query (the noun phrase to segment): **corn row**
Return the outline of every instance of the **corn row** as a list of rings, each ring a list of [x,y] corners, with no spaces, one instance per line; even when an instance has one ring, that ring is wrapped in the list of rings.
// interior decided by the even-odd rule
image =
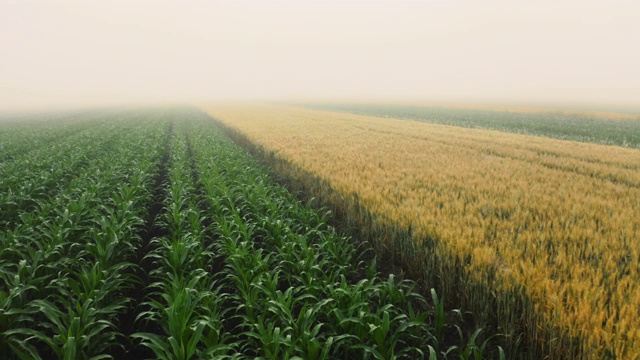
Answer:
[[[51,199],[40,200],[35,211],[21,213],[18,224],[11,228],[5,228],[0,235],[2,246],[0,253],[0,347],[3,354],[12,357],[39,359],[45,354],[51,354],[57,358],[76,359],[101,356],[111,348],[118,345],[117,317],[129,301],[125,295],[126,288],[133,285],[129,261],[136,246],[136,233],[141,226],[147,203],[154,159],[157,155],[159,140],[162,136],[161,127],[121,123],[112,144],[107,150],[87,152],[94,155],[85,170],[58,191],[50,193]],[[91,133],[86,145],[100,144],[101,133]]]
[[[212,252],[208,248],[204,239],[206,228],[199,206],[190,169],[184,121],[179,121],[176,126],[178,129],[171,142],[171,149],[168,179],[164,202],[165,212],[160,220],[161,226],[167,229],[167,235],[153,240],[154,250],[146,256],[153,259],[156,266],[151,275],[156,282],[149,285],[151,294],[146,310],[137,315],[139,320],[156,324],[161,333],[144,332],[133,334],[133,338],[141,339],[142,345],[152,350],[157,359],[176,359],[209,358],[223,354],[228,351],[221,324],[225,310],[220,307],[225,298],[211,273]]]

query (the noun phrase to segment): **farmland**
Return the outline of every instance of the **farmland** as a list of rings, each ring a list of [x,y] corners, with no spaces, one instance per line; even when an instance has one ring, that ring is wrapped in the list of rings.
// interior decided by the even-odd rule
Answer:
[[[352,241],[328,225],[334,215],[301,202],[270,178],[268,171],[226,137],[207,115],[190,107],[157,109],[84,111],[72,114],[3,120],[0,133],[0,351],[8,359],[142,359],[265,358],[270,359],[389,358],[469,358],[482,355],[500,356],[502,348],[487,349],[477,336],[483,331],[465,325],[464,313],[445,312],[442,298],[435,290],[427,291],[428,300],[415,290],[416,284],[393,274],[378,272],[370,243]]]
[[[418,105],[418,104],[405,105],[372,103],[357,104],[353,103],[325,103],[323,104],[307,104],[307,106],[314,108],[387,118],[393,118],[472,128],[495,130],[514,133],[536,135],[583,142],[592,142],[607,145],[615,145],[636,148],[640,148],[640,115],[629,113],[583,112],[564,110],[539,110],[527,108],[506,108],[506,110],[497,110],[487,106],[472,108]]]
[[[547,128],[553,135],[528,128],[521,132],[550,136],[543,137],[514,134],[516,128],[494,131],[275,105],[241,106],[214,104],[207,107],[208,111],[277,172],[338,212],[365,237],[378,240],[372,245],[389,261],[397,262],[404,270],[438,288],[447,299],[457,298],[465,309],[471,309],[480,323],[495,324],[495,331],[505,335],[511,343],[510,354],[518,354],[517,345],[527,343],[528,351],[514,356],[534,358],[640,358],[640,309],[639,270],[640,252],[640,150],[592,143],[637,146],[637,122],[613,123],[610,130],[600,131],[587,122],[588,135],[563,123],[563,130]],[[548,137],[566,138],[582,142],[564,141]],[[514,121],[516,127],[529,121]],[[621,123],[629,129],[617,129]]]

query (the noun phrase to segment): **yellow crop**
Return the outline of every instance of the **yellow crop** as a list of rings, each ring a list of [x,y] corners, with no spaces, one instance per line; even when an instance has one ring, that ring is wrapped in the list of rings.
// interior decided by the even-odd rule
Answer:
[[[486,319],[499,322],[499,332],[515,336],[523,331],[549,354],[598,358],[614,356],[620,359],[640,358],[640,151],[630,149],[490,131],[270,105],[210,105],[207,109],[211,115],[246,136],[253,142],[304,171],[318,176],[346,199],[357,193],[358,200],[372,215],[368,226],[378,229],[379,246],[395,250],[394,229],[411,229],[413,245],[400,249],[415,268],[435,276],[445,294],[459,294],[464,304]]]

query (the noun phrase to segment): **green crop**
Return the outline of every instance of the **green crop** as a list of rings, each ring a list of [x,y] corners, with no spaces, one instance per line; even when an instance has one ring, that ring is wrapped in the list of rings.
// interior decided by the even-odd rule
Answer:
[[[229,358],[308,359],[358,358],[371,359],[420,358],[447,353],[463,356],[487,355],[486,344],[476,344],[477,332],[467,340],[465,330],[460,329],[462,338],[454,348],[442,338],[445,331],[456,331],[434,292],[433,304],[417,293],[415,283],[387,274],[378,274],[369,245],[342,236],[329,224],[332,214],[298,201],[295,196],[271,180],[266,169],[232,143],[207,116],[193,109],[162,109],[78,114],[75,118],[47,123],[43,130],[10,124],[0,138],[10,141],[0,149],[0,207],[0,352],[13,358],[106,359],[139,352],[152,359],[220,359]],[[26,146],[31,138],[35,148]]]

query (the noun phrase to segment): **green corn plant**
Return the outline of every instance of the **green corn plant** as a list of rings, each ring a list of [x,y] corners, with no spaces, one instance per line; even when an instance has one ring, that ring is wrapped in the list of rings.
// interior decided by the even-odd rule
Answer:
[[[293,325],[294,335],[294,347],[301,358],[318,360],[321,359],[329,359],[334,341],[340,341],[348,336],[345,335],[327,336],[323,334],[324,323],[318,322],[318,317],[324,315],[323,307],[332,302],[332,299],[324,299],[310,306],[303,304],[296,321]]]
[[[198,344],[202,337],[206,326],[206,322],[194,320],[197,315],[195,312],[199,302],[206,294],[190,288],[174,288],[172,292],[163,294],[166,305],[159,302],[153,302],[151,303],[155,310],[161,313],[163,318],[162,323],[169,338],[164,338],[160,335],[149,333],[135,333],[132,337],[141,339],[143,345],[151,349],[158,358],[165,359],[180,359],[184,360],[193,358],[196,354]]]
[[[482,354],[486,346],[487,342],[485,342],[479,346],[476,343],[477,338],[479,335],[482,329],[478,327],[470,337],[465,347],[458,347],[459,355],[461,360],[473,359],[478,360],[483,358]],[[460,339],[464,339],[463,330],[457,325],[455,325],[459,335]]]
[[[246,336],[255,340],[255,346],[259,353],[267,359],[290,359],[292,356],[292,347],[291,328],[286,328],[282,329],[265,320],[263,316],[258,316],[255,323],[251,324],[250,330],[243,333]]]
[[[444,304],[442,300],[438,298],[436,291],[432,287],[431,292],[434,308],[433,318],[434,336],[436,341],[436,345],[441,343],[443,340],[443,334],[446,324],[446,315],[444,309]]]
[[[114,323],[104,319],[104,315],[109,315],[118,311],[119,306],[110,306],[99,309],[95,309],[93,299],[76,303],[69,303],[59,298],[60,304],[66,308],[66,312],[61,310],[52,302],[45,300],[33,300],[32,305],[38,308],[39,312],[43,313],[50,323],[42,324],[46,329],[56,334],[52,337],[47,335],[47,331],[41,331],[29,329],[20,329],[19,332],[25,335],[29,335],[43,343],[60,359],[99,359],[108,357],[100,354],[104,349],[115,342],[117,334]]]
[[[29,344],[26,339],[30,334],[25,334],[21,329],[25,326],[29,326],[33,321],[36,312],[30,304],[25,302],[26,293],[35,288],[31,286],[25,287],[19,286],[15,286],[7,293],[0,291],[0,350],[3,354],[7,354],[11,352],[18,354],[22,354],[21,358],[31,357],[33,358],[37,357],[34,347]]]

